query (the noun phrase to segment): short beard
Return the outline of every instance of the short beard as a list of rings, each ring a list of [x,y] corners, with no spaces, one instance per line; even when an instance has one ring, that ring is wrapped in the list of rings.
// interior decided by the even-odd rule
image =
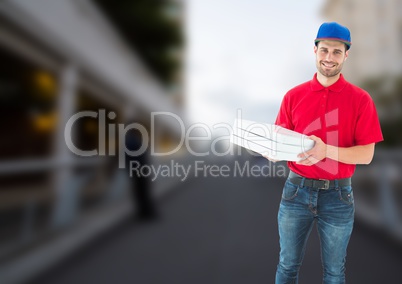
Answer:
[[[343,63],[338,66],[338,68],[334,69],[336,70],[325,72],[322,66],[320,61],[317,67],[317,68],[320,74],[321,74],[326,77],[330,78],[331,77],[337,76],[341,71],[343,66]]]

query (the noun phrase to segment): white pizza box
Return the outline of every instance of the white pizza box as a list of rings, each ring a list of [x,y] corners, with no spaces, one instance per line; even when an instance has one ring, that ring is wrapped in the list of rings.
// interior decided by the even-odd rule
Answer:
[[[308,139],[306,135],[293,131],[277,125],[257,122],[248,120],[235,119],[234,128],[234,133],[239,129],[258,135],[259,135],[279,143],[294,145],[303,145],[307,148],[314,145],[314,141]]]
[[[302,160],[296,156],[300,153],[296,153],[278,152],[280,151],[270,149],[253,142],[254,141],[248,141],[240,137],[232,136],[231,139],[231,143],[242,147],[265,156],[276,160],[289,161],[297,161]]]
[[[240,120],[236,119],[234,125],[233,133],[231,137],[231,141],[232,143],[253,151],[276,160],[297,161],[302,160],[297,155],[310,149],[314,146],[314,141],[310,139],[305,135],[276,125],[262,123],[246,120]]]
[[[232,133],[234,134],[232,135],[243,139],[243,143],[250,143],[259,145],[268,149],[272,151],[276,151],[283,152],[299,154],[308,150],[311,149],[314,144],[312,140],[307,138],[301,139],[301,143],[297,145],[295,144],[290,144],[280,143],[276,141],[256,134],[252,132],[248,132],[242,129],[238,129],[237,132]]]

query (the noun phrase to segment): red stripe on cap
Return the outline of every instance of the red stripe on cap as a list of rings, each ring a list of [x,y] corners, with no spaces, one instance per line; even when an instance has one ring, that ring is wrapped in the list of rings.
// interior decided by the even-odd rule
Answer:
[[[319,38],[315,39],[315,43],[316,42],[320,41],[325,40],[340,41],[349,45],[351,45],[351,42],[338,38]]]

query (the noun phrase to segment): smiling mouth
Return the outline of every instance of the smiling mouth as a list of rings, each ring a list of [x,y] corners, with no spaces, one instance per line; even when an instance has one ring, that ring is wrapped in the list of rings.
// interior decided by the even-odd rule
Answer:
[[[322,62],[322,65],[327,68],[332,68],[336,66],[335,64]]]

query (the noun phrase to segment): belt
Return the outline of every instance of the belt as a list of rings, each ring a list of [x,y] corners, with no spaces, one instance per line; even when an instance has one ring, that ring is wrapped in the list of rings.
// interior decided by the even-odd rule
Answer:
[[[342,186],[346,186],[351,185],[351,178],[347,178],[334,180],[320,179],[314,179],[306,178],[291,171],[290,171],[288,179],[293,183],[297,185],[301,185],[311,187],[315,187],[315,188],[327,190],[331,187]]]

